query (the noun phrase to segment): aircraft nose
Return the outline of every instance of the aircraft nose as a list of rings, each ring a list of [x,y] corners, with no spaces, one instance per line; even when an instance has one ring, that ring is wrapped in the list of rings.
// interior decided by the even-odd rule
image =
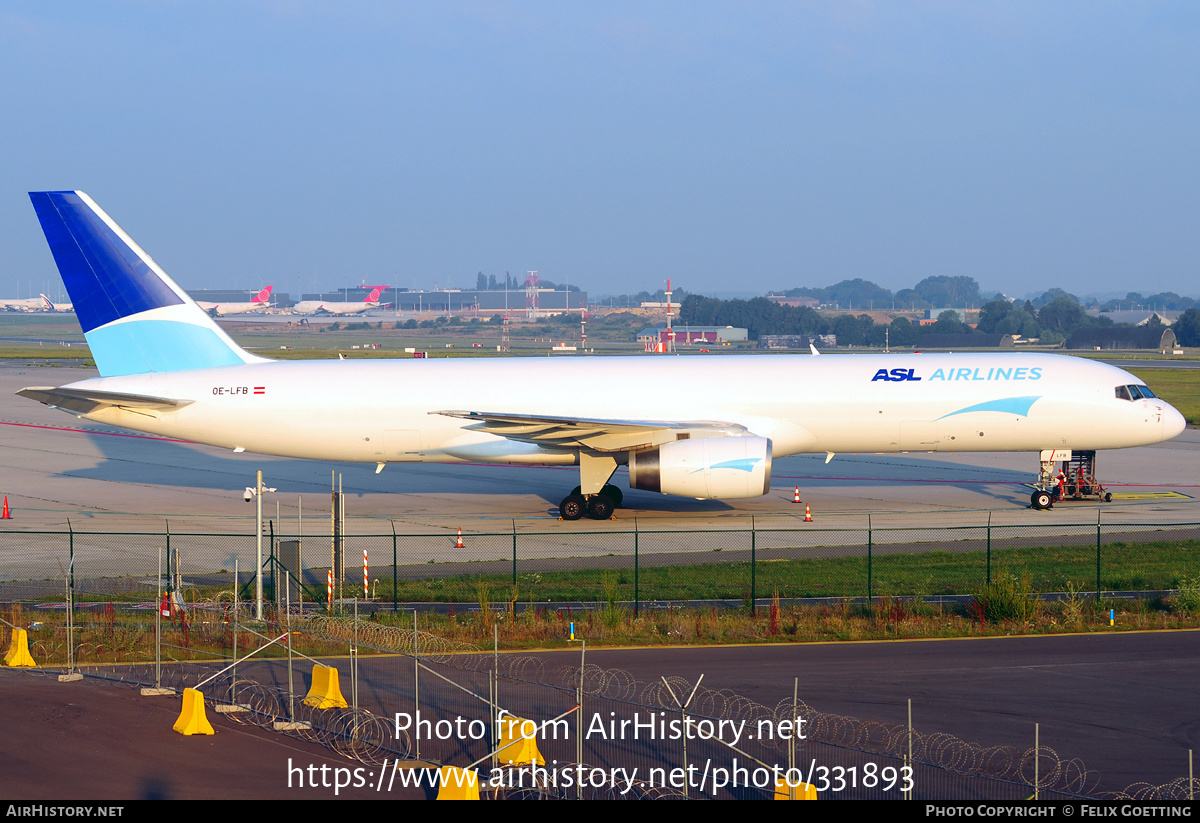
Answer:
[[[1185,430],[1186,426],[1186,420],[1180,412],[1168,404],[1164,404],[1164,408],[1162,417],[1163,423],[1163,440],[1169,440],[1177,436]]]

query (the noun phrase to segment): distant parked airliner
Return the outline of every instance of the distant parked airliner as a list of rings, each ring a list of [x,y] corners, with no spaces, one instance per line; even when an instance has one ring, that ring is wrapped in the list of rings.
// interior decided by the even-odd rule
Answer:
[[[270,305],[269,299],[273,286],[269,285],[264,288],[249,302],[214,303],[197,301],[197,305],[202,309],[216,316],[222,316],[266,310]]]

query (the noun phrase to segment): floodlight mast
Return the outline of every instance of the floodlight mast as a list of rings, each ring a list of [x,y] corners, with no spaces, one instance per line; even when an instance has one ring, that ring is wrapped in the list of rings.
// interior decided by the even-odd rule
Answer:
[[[263,486],[263,474],[260,469],[256,474],[256,486],[246,488],[246,500],[252,495],[255,499],[256,505],[256,554],[257,568],[255,577],[256,581],[256,619],[261,621],[263,617],[263,581],[262,577],[263,557],[262,537],[263,529],[262,495],[268,492],[273,493],[276,489]]]

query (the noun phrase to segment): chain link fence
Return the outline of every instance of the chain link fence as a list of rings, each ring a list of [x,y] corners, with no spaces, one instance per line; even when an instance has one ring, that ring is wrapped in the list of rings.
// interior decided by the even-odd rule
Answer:
[[[1019,575],[1037,592],[1125,593],[1173,590],[1194,571],[1200,524],[1111,523],[900,528],[873,528],[869,522],[863,528],[740,528],[700,531],[668,530],[514,530],[503,532],[434,531],[418,534],[348,534],[322,537],[275,534],[273,523],[262,539],[266,599],[324,603],[353,597],[371,601],[377,607],[399,609],[415,604],[472,604],[490,600],[520,604],[623,604],[637,611],[662,602],[761,606],[770,600],[966,597],[999,579]],[[258,562],[255,535],[0,531],[0,601],[62,601],[69,593],[77,602],[146,599],[162,582],[194,599],[210,599],[234,587],[234,575],[247,598]]]

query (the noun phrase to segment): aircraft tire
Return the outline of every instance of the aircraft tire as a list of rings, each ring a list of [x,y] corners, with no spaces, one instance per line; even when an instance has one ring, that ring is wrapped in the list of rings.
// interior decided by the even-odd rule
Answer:
[[[612,484],[607,484],[600,490],[599,494],[607,497],[612,501],[614,508],[620,508],[623,500],[623,493],[620,488]]]
[[[598,520],[607,520],[612,517],[615,506],[614,502],[605,494],[601,493],[594,496],[587,500],[587,514],[591,519]]]
[[[1033,508],[1041,510],[1048,509],[1052,506],[1053,498],[1049,492],[1039,490],[1034,492],[1031,497],[1031,504]]]
[[[585,513],[587,509],[587,502],[580,494],[569,494],[560,504],[560,514],[563,519],[569,521],[579,520]]]
[[[620,488],[612,484],[607,484],[597,493],[607,497],[612,501],[614,508],[620,508],[623,501],[623,493]],[[581,486],[576,486],[570,494],[583,496]]]

